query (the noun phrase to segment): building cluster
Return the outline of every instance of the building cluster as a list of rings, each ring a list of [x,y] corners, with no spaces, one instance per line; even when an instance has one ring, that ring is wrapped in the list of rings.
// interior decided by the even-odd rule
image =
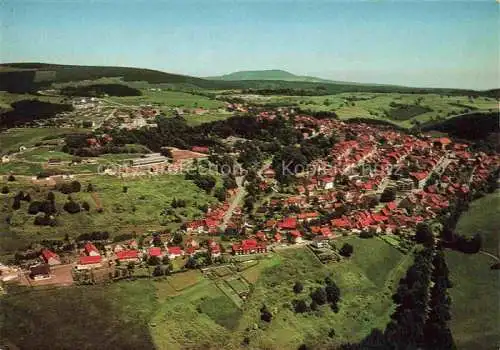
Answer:
[[[322,242],[344,235],[361,234],[412,234],[419,223],[435,219],[446,211],[458,199],[468,200],[471,192],[489,181],[490,173],[500,165],[499,156],[473,151],[468,144],[454,142],[447,137],[414,136],[383,127],[365,124],[347,123],[332,119],[318,119],[307,116],[296,116],[294,126],[310,138],[323,135],[337,139],[325,157],[314,160],[305,171],[298,174],[292,187],[295,191],[267,197],[256,209],[251,219],[243,215],[242,209],[232,202],[237,190],[232,190],[227,200],[208,209],[202,218],[184,223],[181,232],[189,237],[177,245],[154,242],[140,250],[135,240],[113,246],[100,251],[91,243],[85,244],[75,265],[77,271],[109,265],[117,261],[121,263],[138,262],[154,257],[171,259],[203,253],[217,258],[226,249],[218,242],[218,235],[232,230],[244,238],[227,246],[234,255],[265,253],[277,245]],[[169,159],[161,154],[152,154],[131,161],[130,167],[150,171],[172,165]],[[200,146],[187,150],[170,149],[173,163],[206,158],[210,149]],[[50,266],[61,264],[59,256],[45,248],[41,253],[42,263],[31,268],[34,278],[46,277]],[[262,189],[273,184],[276,173],[271,167],[259,173]],[[258,117],[271,119],[276,116],[271,112],[261,112]],[[95,141],[96,147],[109,140],[104,135]],[[204,244],[199,244],[194,237],[204,241],[209,238]]]
[[[151,258],[156,258],[158,262],[164,262],[167,257],[169,261],[179,258],[189,257],[199,253],[206,253],[212,258],[216,258],[220,257],[222,253],[222,249],[219,243],[214,240],[209,240],[203,244],[198,243],[191,235],[184,242],[178,245],[172,245],[172,239],[163,240],[159,235],[152,235],[145,247],[139,247],[138,241],[134,239],[123,243],[101,246],[102,249],[98,249],[94,243],[90,242],[85,243],[82,249],[79,250],[79,255],[71,257],[64,262],[59,255],[50,249],[42,248],[38,261],[29,265],[30,277],[34,280],[38,280],[50,278],[53,272],[52,269],[57,266],[69,262],[75,271],[79,271],[95,269],[116,266],[122,264],[138,264],[142,262],[146,262]]]

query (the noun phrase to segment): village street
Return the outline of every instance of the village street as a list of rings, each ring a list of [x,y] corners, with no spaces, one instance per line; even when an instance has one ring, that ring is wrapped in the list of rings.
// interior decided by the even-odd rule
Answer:
[[[237,176],[236,179],[237,186],[238,186],[236,194],[228,209],[223,218],[220,228],[223,232],[226,229],[227,225],[230,221],[234,211],[237,208],[244,198],[246,194],[246,191],[243,185],[244,176]]]

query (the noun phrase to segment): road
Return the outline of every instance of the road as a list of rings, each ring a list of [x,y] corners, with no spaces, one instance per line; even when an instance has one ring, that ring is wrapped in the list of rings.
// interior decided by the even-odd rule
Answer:
[[[246,194],[245,186],[243,186],[244,176],[236,177],[236,182],[238,187],[236,195],[231,203],[229,208],[225,215],[221,224],[219,227],[224,231],[226,228],[236,208],[243,200]],[[262,180],[263,178],[261,174],[263,170],[267,168],[271,164],[271,160],[265,162],[262,166],[257,172],[258,175]]]
[[[237,192],[230,205],[230,206],[225,214],[221,224],[220,229],[224,231],[226,229],[227,225],[232,217],[234,211],[237,207],[242,201],[246,194],[246,191],[243,185],[243,176],[238,176],[240,177],[236,177],[236,181],[238,188],[237,187]]]

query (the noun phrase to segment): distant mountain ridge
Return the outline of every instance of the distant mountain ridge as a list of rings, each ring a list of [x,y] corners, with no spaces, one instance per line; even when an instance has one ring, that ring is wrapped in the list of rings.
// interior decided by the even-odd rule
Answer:
[[[296,75],[287,71],[278,69],[274,69],[270,70],[261,70],[239,71],[220,76],[206,77],[206,79],[215,80],[233,81],[252,80],[275,80],[284,81],[305,82],[328,83],[344,83],[346,82],[335,81],[316,77],[308,76],[302,76]]]
[[[70,65],[30,62],[0,64],[0,91],[5,91],[17,93],[35,93],[39,90],[50,88],[51,84],[68,82],[89,81],[105,77],[120,77],[124,84],[136,82],[146,82],[153,85],[160,84],[175,88],[229,90],[235,89],[260,91],[262,93],[312,95],[324,95],[348,92],[407,93],[431,93],[442,94],[498,96],[498,90],[479,91],[459,89],[409,87],[393,85],[359,83],[328,80],[315,77],[299,76],[283,70],[241,71],[218,77],[202,78],[178,74],[174,74],[156,70],[131,67]]]

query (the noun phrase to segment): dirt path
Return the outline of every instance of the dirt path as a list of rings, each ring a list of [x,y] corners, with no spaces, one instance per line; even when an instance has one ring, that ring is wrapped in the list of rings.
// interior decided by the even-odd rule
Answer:
[[[484,255],[486,255],[494,259],[498,262],[499,260],[500,262],[500,258],[497,256],[488,252],[481,250],[478,252]]]
[[[102,209],[101,202],[99,196],[97,192],[93,192],[92,191],[91,196],[95,203],[97,209]]]

